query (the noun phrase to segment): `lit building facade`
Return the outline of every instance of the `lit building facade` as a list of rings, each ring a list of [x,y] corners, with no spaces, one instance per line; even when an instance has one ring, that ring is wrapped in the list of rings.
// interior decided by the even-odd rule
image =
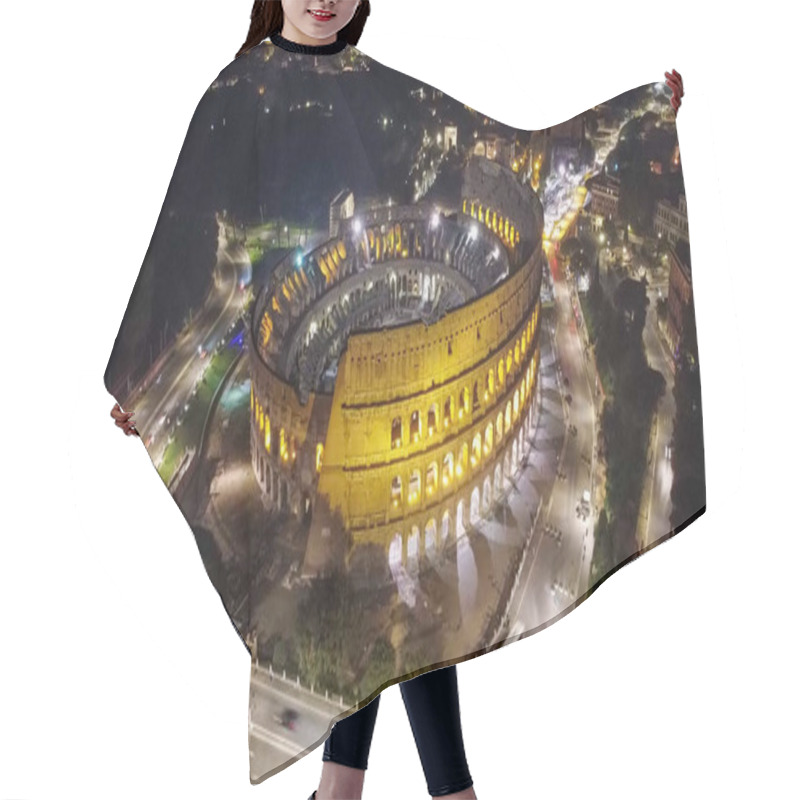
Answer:
[[[616,221],[619,217],[620,183],[619,179],[606,174],[591,177],[587,182],[587,187],[591,193],[591,213],[599,218],[598,226],[602,228],[602,220],[609,219]]]
[[[687,208],[685,195],[681,194],[678,199],[677,206],[666,199],[662,199],[657,202],[653,223],[654,229],[657,234],[667,239],[670,244],[674,244],[680,240],[689,241],[688,220]]]
[[[668,255],[669,263],[669,286],[667,302],[666,338],[670,346],[674,358],[678,355],[684,328],[684,323],[687,310],[693,302],[690,249],[687,241],[679,240],[676,244],[670,247]]]

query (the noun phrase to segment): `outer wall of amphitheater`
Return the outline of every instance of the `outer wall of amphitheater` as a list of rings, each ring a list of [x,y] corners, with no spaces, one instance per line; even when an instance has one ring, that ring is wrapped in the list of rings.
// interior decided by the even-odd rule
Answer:
[[[542,211],[535,193],[507,168],[486,159],[472,159],[465,168],[461,210],[454,216],[466,229],[477,224],[481,235],[494,240],[508,255],[509,273],[483,294],[454,309],[430,324],[416,321],[382,329],[353,331],[340,358],[332,395],[314,391],[302,404],[295,389],[259,356],[257,318],[252,322],[248,344],[251,364],[251,444],[254,470],[269,505],[310,519],[310,544],[333,524],[352,534],[353,545],[369,542],[381,543],[391,561],[417,566],[420,558],[433,558],[488,512],[518,467],[535,417],[535,401],[539,362]],[[370,213],[371,231],[378,240],[398,222],[382,223],[380,209]]]

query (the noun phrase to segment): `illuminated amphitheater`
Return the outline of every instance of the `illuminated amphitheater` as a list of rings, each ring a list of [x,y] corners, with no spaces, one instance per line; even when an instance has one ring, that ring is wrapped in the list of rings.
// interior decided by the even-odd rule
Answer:
[[[539,299],[542,271],[542,210],[536,194],[508,168],[486,158],[471,158],[463,171],[461,207],[447,213],[428,204],[381,207],[347,218],[336,236],[310,252],[285,258],[255,300],[247,344],[251,378],[251,449],[254,472],[268,505],[310,525],[305,572],[315,560],[308,551],[338,528],[351,534],[353,546],[370,541],[382,544],[390,562],[418,568],[420,558],[435,559],[444,547],[487,514],[519,466],[534,413],[539,357]]]

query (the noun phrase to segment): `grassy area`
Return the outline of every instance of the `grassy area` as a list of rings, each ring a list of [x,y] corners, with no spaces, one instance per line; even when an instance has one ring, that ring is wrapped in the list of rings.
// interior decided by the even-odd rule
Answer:
[[[261,225],[248,226],[246,230],[246,243],[248,248],[260,248],[262,256],[264,250],[275,247],[292,247],[305,240],[307,236],[312,233],[312,229],[307,226],[293,224],[281,221],[271,220]]]
[[[246,247],[251,264],[257,264],[263,256],[264,252],[264,248],[259,244],[248,240]]]

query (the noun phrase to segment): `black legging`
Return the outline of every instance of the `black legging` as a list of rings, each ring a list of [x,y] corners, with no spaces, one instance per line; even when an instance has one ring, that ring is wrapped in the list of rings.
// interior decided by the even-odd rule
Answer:
[[[430,795],[436,797],[467,789],[473,785],[466,758],[462,734],[456,670],[454,666],[433,670],[399,684],[425,776]],[[330,761],[366,771],[380,699],[379,695],[366,706],[334,724],[323,750],[323,761]]]

